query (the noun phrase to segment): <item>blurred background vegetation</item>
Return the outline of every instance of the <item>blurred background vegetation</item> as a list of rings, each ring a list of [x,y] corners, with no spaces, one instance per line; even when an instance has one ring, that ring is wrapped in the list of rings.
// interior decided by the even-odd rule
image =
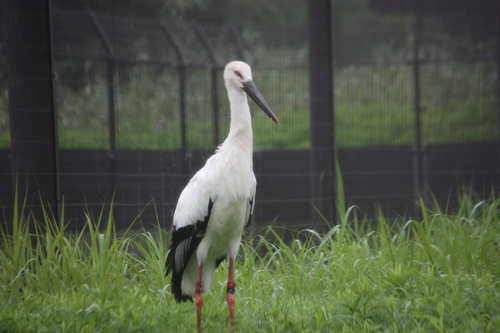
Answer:
[[[152,0],[142,1],[54,0],[54,8],[82,11],[90,7],[96,13],[138,18],[156,22],[160,18],[169,23],[184,47],[192,42],[182,32],[190,22],[197,22],[214,34],[222,27],[234,27],[238,30],[245,60],[254,67],[254,78],[269,103],[285,126],[274,132],[263,115],[255,113],[256,148],[304,149],[309,147],[309,107],[307,61],[307,2],[303,0],[250,1],[236,0]],[[404,5],[387,7],[382,0],[334,0],[333,5],[335,76],[336,139],[339,147],[412,144],[414,140],[414,85],[412,71],[415,13]],[[424,143],[495,141],[498,136],[497,49],[495,12],[488,13],[478,5],[470,9],[467,4],[446,7],[438,2],[424,9],[420,51]],[[179,149],[181,142],[181,128],[179,117],[179,73],[159,58],[158,63],[135,64],[120,62],[116,68],[115,79],[118,83],[114,98],[117,111],[117,147],[123,149]],[[59,140],[61,148],[107,149],[109,145],[105,62],[98,58],[56,57],[56,99],[59,118]],[[190,68],[186,79],[187,95],[186,105],[189,149],[212,149],[216,140],[207,140],[207,134],[215,131],[210,106],[210,65],[204,53],[193,47],[187,58],[191,63],[205,63],[206,68]],[[145,50],[156,48],[148,43],[138,26],[129,28],[138,36],[126,36],[110,27],[111,39],[118,52],[120,47],[133,49],[137,58],[147,57]],[[0,82],[0,147],[8,148],[10,144],[6,79]],[[222,80],[218,80],[220,140],[228,127],[228,107]],[[233,50],[225,49],[224,38],[212,39],[219,66],[236,57]],[[57,41],[64,47],[78,37],[60,34]],[[88,43],[88,49],[100,47],[97,39]],[[1,57],[1,69],[5,73],[5,58]]]

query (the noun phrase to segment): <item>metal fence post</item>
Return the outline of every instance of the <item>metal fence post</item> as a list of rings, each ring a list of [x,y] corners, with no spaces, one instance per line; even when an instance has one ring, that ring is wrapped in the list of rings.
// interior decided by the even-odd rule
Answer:
[[[19,205],[23,205],[24,200],[27,209],[32,211],[37,220],[43,221],[45,216],[42,205],[51,212],[56,221],[60,218],[59,166],[57,120],[54,98],[53,73],[53,62],[51,14],[51,1],[23,1],[7,0],[5,4],[5,16],[6,48],[8,72],[9,115],[10,121],[11,149],[10,153],[12,178],[14,193],[20,200]]]
[[[186,90],[185,86],[187,61],[181,50],[179,42],[177,40],[171,32],[167,25],[164,21],[160,21],[160,26],[162,31],[165,35],[169,43],[172,45],[178,60],[179,82],[180,114],[181,137],[181,141],[182,149],[185,154],[188,148],[187,138],[186,121],[186,112],[185,108],[186,104]]]
[[[310,117],[311,153],[311,199],[318,210],[328,221],[334,221],[334,154],[334,127],[333,52],[331,0],[308,0],[309,68]],[[320,217],[313,208],[312,219],[317,227]]]
[[[413,50],[414,97],[415,119],[415,140],[413,153],[414,157],[413,175],[414,183],[415,198],[414,217],[420,217],[420,208],[418,203],[420,199],[425,199],[425,181],[423,163],[424,163],[423,154],[422,123],[421,96],[421,81],[420,76],[421,72],[420,63],[419,52],[421,40],[422,16],[419,9],[415,7],[415,16]]]
[[[234,26],[229,27],[229,31],[235,44],[238,56],[240,61],[245,61],[244,50],[245,48],[243,44],[241,34],[240,36],[239,30]]]
[[[207,38],[204,33],[202,27],[198,23],[193,21],[192,25],[199,39],[206,51],[210,61],[211,83],[211,95],[213,116],[214,128],[214,147],[216,147],[220,142],[219,110],[218,93],[218,87],[217,83],[218,73],[219,66],[216,59],[215,54]]]
[[[115,52],[112,44],[95,14],[91,9],[87,7],[86,10],[97,33],[102,43],[106,50],[108,58],[106,62],[107,66],[107,96],[109,136],[110,157],[112,184],[112,190],[116,191],[117,184],[116,147],[116,113],[114,99],[114,82],[115,60]]]
[[[497,20],[497,65],[497,99],[498,117],[498,121],[497,146],[498,144],[497,153],[497,170],[500,170],[500,20]],[[496,190],[500,193],[500,171],[497,175],[497,186]],[[496,6],[497,17],[500,17],[500,3],[497,1]]]

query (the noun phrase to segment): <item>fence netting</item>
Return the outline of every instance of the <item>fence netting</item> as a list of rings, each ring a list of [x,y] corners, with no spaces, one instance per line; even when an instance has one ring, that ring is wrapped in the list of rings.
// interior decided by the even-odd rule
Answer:
[[[63,178],[64,193],[78,202],[83,201],[78,192],[97,192],[86,204],[98,206],[120,185],[125,192],[116,196],[124,207],[136,215],[148,202],[155,201],[163,219],[169,219],[181,186],[225,137],[229,128],[229,106],[222,76],[226,62],[237,59],[246,61],[252,66],[255,83],[281,122],[278,127],[251,102],[255,151],[262,153],[255,158],[261,185],[266,190],[261,201],[274,209],[272,216],[257,211],[258,218],[273,219],[289,207],[300,208],[306,217],[312,208],[310,202],[308,156],[306,152],[310,147],[307,21],[306,1],[260,2],[261,11],[253,11],[242,1],[233,4],[204,9],[207,15],[184,15],[181,20],[168,13],[168,5],[157,12],[138,14],[124,5],[80,7],[57,2],[52,9],[54,93],[58,122],[58,143],[68,167],[62,169],[65,176],[85,174],[74,161],[88,161],[91,174],[78,179]],[[405,147],[415,145],[420,130],[422,145],[465,143],[496,143],[499,138],[498,40],[497,15],[481,9],[466,10],[458,5],[427,7],[421,12],[383,6],[384,1],[337,0],[333,2],[334,88],[335,144],[338,149],[377,147]],[[10,149],[6,61],[3,47],[0,60],[0,148]],[[277,150],[294,168],[283,173],[267,165],[267,154]],[[294,185],[303,192],[274,193],[276,187]],[[412,196],[413,190],[406,189],[397,193],[398,198]],[[387,193],[363,195],[372,199],[390,197]],[[119,151],[119,161],[103,162]],[[281,179],[282,183],[266,183],[266,178]],[[403,172],[411,180],[411,165]],[[228,19],[218,20],[222,11]]]
[[[209,149],[224,138],[228,125],[228,105],[222,78],[222,69],[226,62],[247,57],[254,64],[255,79],[269,103],[287,126],[272,131],[261,113],[255,113],[256,147],[302,149],[309,146],[307,52],[305,39],[288,48],[273,44],[274,37],[271,33],[269,45],[244,41],[244,33],[234,26],[223,27],[205,26],[195,22],[167,22],[163,20],[134,18],[93,12],[88,10],[55,10],[54,24],[57,82],[57,97],[60,122],[60,147],[102,148],[109,145],[109,100],[113,99],[116,115],[116,144],[119,149]],[[451,17],[428,17],[423,20],[418,53],[419,58],[423,141],[427,144],[472,141],[493,141],[498,135],[497,66],[494,36],[480,42],[471,41],[465,32],[462,36],[453,30],[458,18],[456,13]],[[393,30],[378,33],[379,42],[367,45],[370,49],[364,57],[348,57],[342,50],[347,43],[354,53],[360,51],[352,45],[365,45],[367,37],[363,34],[350,39],[350,32],[337,38],[336,48],[340,49],[335,74],[336,139],[339,147],[356,146],[413,144],[415,139],[414,27],[415,15],[406,14],[406,42],[402,45],[391,45]],[[106,65],[111,59],[115,62],[112,79],[115,89],[110,96]],[[393,13],[370,13],[377,22],[392,22]],[[179,66],[186,66],[184,74],[180,73]],[[186,138],[182,148],[183,126]],[[180,75],[185,75],[182,88]],[[215,80],[210,78],[214,70]]]
[[[107,149],[110,145],[110,103],[114,103],[116,147],[122,149],[207,149],[223,139],[228,127],[228,105],[221,73],[226,62],[235,59],[244,59],[253,65],[255,79],[269,103],[287,126],[273,132],[258,111],[255,115],[256,147],[301,149],[309,147],[307,41],[304,33],[289,43],[278,42],[279,32],[291,39],[284,31],[269,31],[257,40],[241,25],[223,26],[201,24],[195,21],[170,21],[165,19],[101,12],[89,8],[63,9],[54,7],[53,22],[57,108],[59,120],[60,148]],[[414,69],[415,13],[385,12],[365,5],[361,14],[351,14],[352,23],[341,25],[346,19],[341,0],[334,7],[333,17],[335,24],[335,92],[336,142],[338,147],[412,144],[415,140],[415,81]],[[453,142],[494,141],[498,136],[498,66],[494,16],[485,16],[481,22],[484,28],[477,28],[478,13],[456,12],[451,9],[442,13],[423,13],[418,54],[423,141],[428,144]],[[9,147],[7,94],[4,88],[0,114],[0,125],[5,130],[1,138],[3,147]],[[365,27],[353,28],[363,18],[367,21]],[[369,29],[369,25],[386,25],[385,29]],[[301,19],[302,29],[306,31],[306,20]]]

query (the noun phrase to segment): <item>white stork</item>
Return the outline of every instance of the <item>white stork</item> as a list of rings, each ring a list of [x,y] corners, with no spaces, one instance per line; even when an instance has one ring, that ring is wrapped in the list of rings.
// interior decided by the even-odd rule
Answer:
[[[256,179],[252,168],[253,139],[250,110],[247,99],[247,93],[276,124],[280,123],[254,84],[250,66],[240,61],[234,61],[227,64],[224,71],[224,79],[230,103],[231,115],[229,135],[213,156],[208,159],[204,167],[195,174],[181,193],[173,218],[172,235],[166,266],[167,275],[172,272],[171,288],[177,302],[191,300],[194,294],[197,311],[197,329],[201,331],[202,292],[209,292],[213,286],[215,269],[227,257],[229,261],[229,269],[226,298],[229,308],[231,326],[234,330],[234,294],[236,285],[233,278],[234,262],[240,245],[243,229],[248,225],[253,211],[256,188]]]

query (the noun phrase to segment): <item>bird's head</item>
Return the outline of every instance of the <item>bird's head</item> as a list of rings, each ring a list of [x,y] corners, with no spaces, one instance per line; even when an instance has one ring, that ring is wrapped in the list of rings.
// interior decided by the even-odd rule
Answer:
[[[256,103],[275,123],[279,124],[279,121],[272,111],[263,97],[253,82],[251,69],[249,65],[240,61],[232,61],[226,65],[224,73],[224,79],[226,87],[229,91],[234,88],[245,91]]]
[[[224,73],[224,78],[226,87],[235,87],[239,89],[244,89],[243,83],[248,81],[252,81],[252,74],[251,69],[249,65],[243,62],[239,61],[232,61],[226,65]]]

